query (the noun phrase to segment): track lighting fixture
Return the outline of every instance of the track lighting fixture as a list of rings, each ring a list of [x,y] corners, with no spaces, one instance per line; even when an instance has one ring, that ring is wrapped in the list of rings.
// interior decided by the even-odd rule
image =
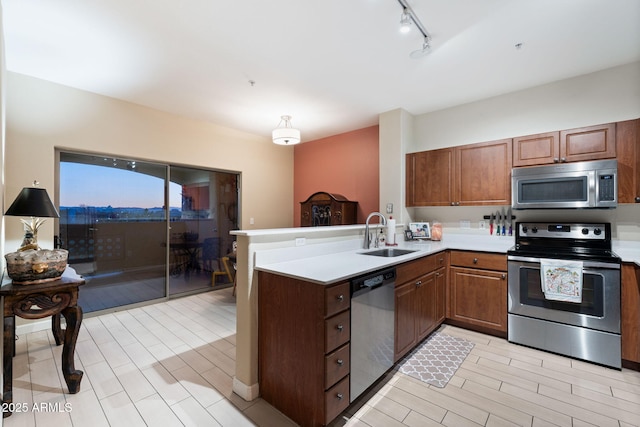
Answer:
[[[400,24],[401,24],[400,31],[404,33],[408,32],[411,27],[411,23],[413,22],[423,36],[423,43],[422,48],[411,52],[410,55],[411,58],[419,58],[424,56],[430,52],[431,48],[430,44],[431,40],[431,37],[424,26],[408,3],[408,0],[397,0],[403,8]]]
[[[291,120],[291,116],[287,115],[282,115],[279,123],[277,128],[272,131],[272,139],[275,144],[284,145],[292,145],[296,144],[300,142],[300,131],[292,127],[290,120]]]

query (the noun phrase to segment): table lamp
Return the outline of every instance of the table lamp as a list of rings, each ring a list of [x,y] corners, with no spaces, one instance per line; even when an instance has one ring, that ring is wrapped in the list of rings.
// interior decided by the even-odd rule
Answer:
[[[52,250],[42,249],[38,246],[37,239],[38,228],[44,223],[46,217],[59,218],[58,212],[51,201],[45,189],[37,187],[38,183],[34,180],[34,185],[23,189],[5,213],[5,215],[27,217],[31,219],[21,219],[25,230],[25,235],[21,246],[17,251],[5,255],[8,273],[14,284],[25,284],[40,283],[55,280],[60,277],[66,268],[68,253],[65,249],[56,249]]]

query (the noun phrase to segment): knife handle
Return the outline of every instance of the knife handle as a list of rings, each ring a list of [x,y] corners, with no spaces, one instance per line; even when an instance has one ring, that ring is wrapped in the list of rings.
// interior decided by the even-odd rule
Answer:
[[[508,235],[511,236],[512,236],[512,226],[510,226],[508,230]]]
[[[492,222],[490,225],[490,235],[493,235],[493,230],[494,226]]]

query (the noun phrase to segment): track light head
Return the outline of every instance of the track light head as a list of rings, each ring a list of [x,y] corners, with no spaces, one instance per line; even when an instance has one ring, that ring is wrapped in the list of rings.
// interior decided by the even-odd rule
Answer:
[[[412,22],[412,18],[409,11],[405,8],[402,14],[401,13],[400,26],[400,32],[403,33],[407,33],[410,31]]]
[[[409,56],[414,59],[418,59],[423,57],[427,55],[431,52],[430,40],[431,40],[429,36],[425,36],[423,42],[422,48],[412,51]]]

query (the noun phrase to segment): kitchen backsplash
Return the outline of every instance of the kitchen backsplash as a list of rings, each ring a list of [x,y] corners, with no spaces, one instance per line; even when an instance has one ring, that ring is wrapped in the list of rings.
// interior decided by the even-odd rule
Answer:
[[[600,209],[520,210],[512,211],[515,218],[514,222],[542,220],[543,221],[572,222],[612,222],[613,239],[640,241],[640,204],[623,204],[614,209]],[[482,218],[499,210],[501,210],[502,206],[462,206],[446,207],[426,207],[406,208],[411,218],[405,222],[429,222],[438,221],[443,224],[444,232],[479,234],[489,235],[489,220]],[[479,225],[480,220],[485,222],[485,229],[481,229]],[[504,206],[506,212],[509,206]]]

